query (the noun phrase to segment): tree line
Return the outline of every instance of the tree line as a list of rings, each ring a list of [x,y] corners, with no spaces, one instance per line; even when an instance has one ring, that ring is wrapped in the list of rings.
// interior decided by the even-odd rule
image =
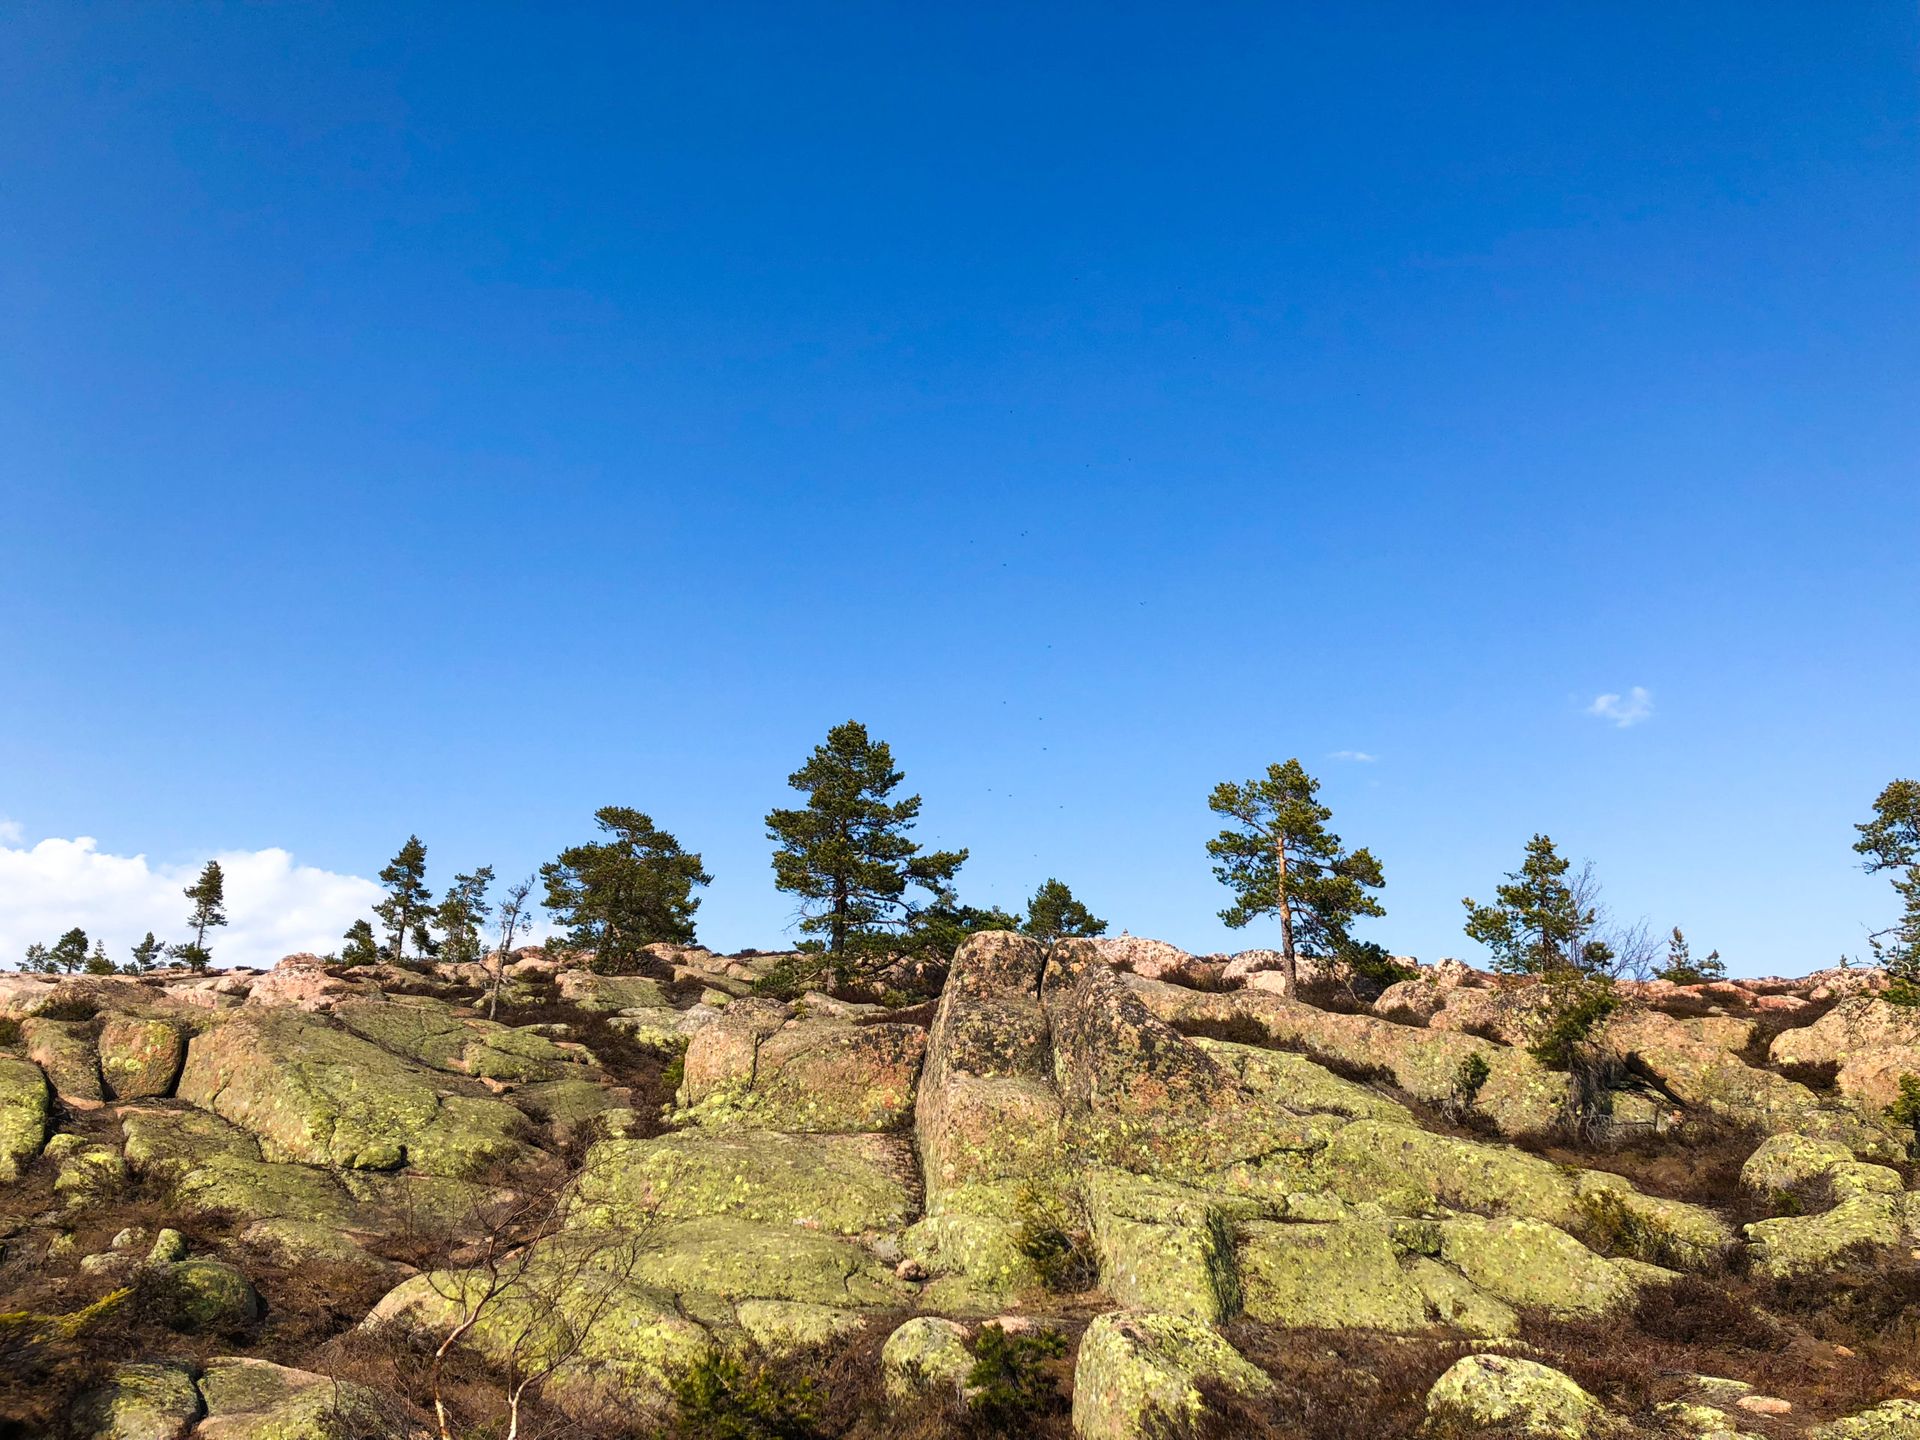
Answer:
[[[1042,882],[1021,913],[965,904],[956,885],[969,850],[925,850],[912,836],[923,803],[919,794],[898,794],[905,777],[886,744],[853,719],[835,727],[787,779],[798,800],[765,816],[776,888],[795,897],[799,946],[792,979],[847,983],[907,961],[944,962],[971,933],[1012,929],[1046,940],[1104,934],[1107,928],[1057,877]],[[609,805],[595,812],[596,838],[570,847],[494,899],[492,865],[457,874],[437,901],[427,883],[427,848],[414,835],[377,876],[385,897],[347,930],[335,959],[348,964],[437,960],[464,964],[507,953],[532,929],[535,893],[559,930],[548,946],[588,954],[596,969],[632,970],[649,944],[694,944],[700,890],[712,883],[701,857],[639,809]],[[1317,798],[1321,783],[1293,758],[1248,781],[1218,784],[1206,803],[1226,824],[1205,847],[1232,900],[1218,915],[1232,929],[1274,921],[1282,975],[1289,994],[1297,987],[1302,960],[1384,982],[1398,973],[1383,947],[1353,936],[1357,921],[1383,917],[1384,868],[1368,848],[1349,849],[1329,827],[1333,812]],[[1717,950],[1697,960],[1679,926],[1657,941],[1645,925],[1612,918],[1590,864],[1576,868],[1548,835],[1535,833],[1488,903],[1465,899],[1464,934],[1487,948],[1498,971],[1556,980],[1654,976],[1688,984],[1725,977]],[[1867,936],[1873,955],[1895,980],[1895,996],[1920,1004],[1920,782],[1902,779],[1884,787],[1854,847],[1869,873],[1889,872],[1902,910],[1894,923]],[[204,970],[210,962],[209,933],[226,924],[224,878],[216,860],[186,889],[193,940],[163,947],[150,932],[121,966],[79,928],[27,951],[27,969],[143,974],[168,959]]]

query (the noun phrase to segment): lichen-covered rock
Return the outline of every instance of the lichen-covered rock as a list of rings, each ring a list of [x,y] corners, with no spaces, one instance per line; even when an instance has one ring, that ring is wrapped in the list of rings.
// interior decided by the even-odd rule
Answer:
[[[1536,1220],[1517,1218],[1486,1219],[1462,1216],[1432,1226],[1438,1241],[1434,1254],[1478,1288],[1519,1309],[1536,1309],[1563,1316],[1604,1314],[1632,1301],[1638,1289],[1621,1271],[1559,1229]],[[1400,1230],[1403,1244],[1425,1226]]]
[[[751,1025],[713,1024],[698,1031],[689,1045],[684,1092],[689,1102],[681,1118],[709,1128],[752,1128],[799,1132],[873,1132],[901,1128],[910,1120],[928,1032],[916,1026],[893,1024],[856,1025],[833,1020],[794,1020],[764,1035]]]
[[[55,1192],[63,1196],[70,1205],[84,1204],[111,1196],[125,1187],[129,1173],[127,1163],[119,1150],[109,1145],[79,1142],[77,1136],[55,1136],[55,1142],[74,1141],[71,1145],[49,1144],[48,1153],[56,1156],[60,1162],[54,1185]]]
[[[404,1409],[392,1398],[366,1386],[255,1359],[234,1357],[208,1360],[198,1385],[207,1415],[193,1432],[193,1440],[337,1440],[342,1434],[381,1433],[404,1428]]]
[[[173,1183],[172,1198],[182,1211],[193,1215],[230,1216],[242,1222],[279,1218],[300,1219],[331,1226],[350,1227],[363,1223],[358,1207],[335,1174],[318,1167],[219,1156],[181,1172]]]
[[[236,1329],[260,1317],[261,1299],[248,1278],[233,1265],[213,1258],[197,1257],[179,1261],[158,1272],[155,1280],[172,1325],[194,1333]]]
[[[577,1224],[638,1226],[651,1217],[667,1220],[723,1217],[848,1234],[899,1228],[912,1220],[916,1207],[905,1182],[912,1172],[912,1155],[898,1138],[880,1136],[760,1133],[724,1135],[683,1132],[646,1140],[602,1140],[589,1151],[580,1179]]]
[[[1569,1377],[1540,1363],[1497,1353],[1465,1356],[1441,1375],[1429,1392],[1427,1404],[1431,1420],[1469,1431],[1502,1429],[1554,1440],[1574,1440],[1593,1429],[1604,1413],[1598,1403]]]
[[[1920,1219],[1898,1173],[1889,1167],[1856,1161],[1845,1145],[1793,1135],[1778,1135],[1761,1144],[1742,1167],[1742,1184],[1783,1213],[1744,1227],[1752,1247],[1751,1264],[1764,1275],[1781,1278],[1820,1272],[1863,1248],[1889,1249],[1906,1241]],[[1800,1196],[1816,1181],[1823,1181],[1833,1203],[1807,1214]]]
[[[1920,1440],[1920,1401],[1895,1397],[1861,1412],[1812,1427],[1806,1433],[1809,1440]]]
[[[1295,1112],[1337,1115],[1352,1119],[1371,1119],[1412,1125],[1415,1121],[1409,1109],[1375,1089],[1341,1078],[1301,1054],[1197,1037],[1191,1043],[1251,1092]]]
[[[1250,1396],[1270,1391],[1273,1383],[1210,1328],[1188,1317],[1139,1311],[1112,1311],[1095,1318],[1082,1339],[1075,1366],[1072,1424],[1078,1440],[1144,1440],[1193,1427],[1204,1411],[1199,1383],[1208,1381]]]
[[[0,1184],[16,1179],[24,1165],[39,1154],[47,1138],[51,1111],[49,1086],[45,1075],[38,1065],[28,1061],[0,1055]]]
[[[1641,1194],[1618,1175],[1569,1169],[1517,1150],[1436,1134],[1411,1126],[1359,1120],[1339,1130],[1331,1139],[1317,1166],[1329,1187],[1349,1201],[1367,1201],[1406,1215],[1428,1213],[1436,1206],[1526,1217],[1576,1231],[1592,1229],[1603,1219],[1611,1241],[1649,1261],[1705,1269],[1723,1255],[1734,1239],[1722,1219],[1701,1207]]]
[[[891,1333],[881,1352],[881,1371],[885,1393],[899,1400],[930,1392],[961,1394],[975,1360],[967,1347],[967,1333],[964,1327],[948,1319],[922,1315],[906,1321]]]
[[[103,1383],[78,1397],[69,1415],[69,1433],[73,1440],[184,1440],[203,1412],[201,1397],[188,1366],[177,1363],[125,1363],[114,1366]]]
[[[1893,1153],[1891,1132],[1881,1121],[1864,1117],[1853,1105],[1823,1099],[1804,1085],[1773,1072],[1751,1066],[1720,1045],[1689,1032],[1684,1023],[1654,1011],[1633,1007],[1615,1013],[1598,1032],[1597,1039],[1620,1058],[1644,1066],[1670,1093],[1686,1105],[1767,1133],[1794,1133],[1813,1138],[1837,1140],[1860,1152]]]
[[[276,1264],[290,1269],[324,1265],[339,1271],[356,1272],[363,1280],[395,1283],[405,1272],[405,1268],[372,1255],[337,1228],[305,1219],[284,1217],[257,1220],[246,1226],[239,1236],[243,1246],[271,1257]]]
[[[903,1304],[911,1289],[858,1243],[793,1225],[769,1225],[718,1217],[688,1220],[667,1225],[641,1248],[630,1272],[636,1283],[685,1298],[704,1296],[734,1302],[753,1299],[795,1301],[846,1308],[874,1308]]]
[[[745,1300],[734,1305],[734,1319],[753,1346],[762,1354],[776,1356],[824,1346],[858,1333],[866,1323],[862,1314],[827,1305],[781,1300]]]
[[[434,1070],[519,1083],[550,1081],[580,1072],[591,1059],[580,1046],[565,1047],[531,1029],[510,1027],[469,1015],[458,1014],[450,1005],[424,997],[340,1000],[332,1012],[352,1033]]]
[[[62,1101],[76,1108],[91,1108],[99,1105],[104,1098],[96,1051],[91,1037],[84,1024],[33,1017],[22,1022],[21,1031],[29,1058],[40,1067]]]
[[[1452,1100],[1462,1064],[1476,1055],[1489,1068],[1475,1106],[1506,1134],[1521,1134],[1549,1130],[1561,1115],[1566,1095],[1565,1078],[1547,1070],[1528,1053],[1461,1033],[1417,1029],[1372,1016],[1327,1012],[1264,990],[1217,993],[1194,991],[1128,976],[1123,981],[1162,1019],[1181,1029],[1216,1023],[1259,1027],[1272,1045],[1358,1069],[1380,1071],[1406,1092],[1432,1104]]]
[[[1084,1189],[1102,1286],[1122,1307],[1183,1315],[1208,1323],[1222,1323],[1238,1312],[1241,1299],[1236,1244],[1236,1225],[1262,1213],[1254,1202],[1100,1167],[1087,1174]]]
[[[497,1365],[555,1344],[560,1316],[596,1316],[577,1353],[557,1370],[546,1389],[559,1404],[589,1407],[611,1400],[652,1410],[662,1407],[673,1379],[713,1349],[707,1329],[684,1313],[671,1295],[626,1276],[566,1262],[547,1269],[536,1260],[526,1280],[483,1307],[464,1344]],[[383,1298],[361,1327],[375,1334],[386,1325],[442,1336],[477,1300],[484,1282],[477,1274],[447,1271],[412,1276]]]
[[[1255,1221],[1244,1227],[1239,1253],[1239,1280],[1247,1316],[1278,1326],[1341,1329],[1367,1329],[1401,1333],[1423,1330],[1439,1318],[1430,1313],[1422,1275],[1403,1267],[1387,1223],[1281,1224]]]
[[[171,1093],[184,1059],[185,1041],[179,1027],[167,1021],[116,1015],[105,1021],[97,1041],[99,1068],[108,1094],[115,1099],[128,1100],[162,1097]]]
[[[121,1110],[123,1152],[135,1174],[170,1180],[221,1157],[259,1162],[261,1157],[259,1143],[251,1134],[203,1110],[140,1107]]]
[[[630,1010],[667,1008],[670,1004],[666,991],[658,981],[646,977],[601,975],[583,969],[567,969],[559,972],[553,979],[561,1000],[585,1010],[609,1013]]]
[[[279,1011],[254,1012],[249,1009],[193,1038],[177,1088],[177,1095],[256,1134],[266,1160],[381,1170],[407,1165],[430,1174],[461,1175],[523,1154],[518,1134],[525,1121],[513,1107],[496,1100],[444,1093],[421,1069],[362,1038]]]

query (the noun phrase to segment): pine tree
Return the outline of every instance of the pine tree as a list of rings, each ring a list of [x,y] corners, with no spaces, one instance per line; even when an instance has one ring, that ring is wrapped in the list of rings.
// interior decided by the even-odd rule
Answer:
[[[128,967],[129,973],[146,974],[157,968],[165,952],[165,948],[150,930],[142,940],[132,948],[132,957]]]
[[[1920,1001],[1914,987],[1920,986],[1920,781],[1898,779],[1888,784],[1874,802],[1874,818],[1856,827],[1861,837],[1853,849],[1865,857],[1863,868],[1869,873],[1894,872],[1890,877],[1901,904],[1901,916],[1893,925],[1869,935],[1869,945],[1887,973],[1902,984],[1899,995]]]
[[[76,973],[85,968],[89,950],[89,938],[83,929],[75,927],[62,935],[53,945],[48,953],[50,968],[62,973]]]
[[[388,897],[374,907],[389,934],[388,957],[396,964],[403,963],[408,937],[420,938],[431,902],[431,895],[425,884],[426,848],[417,836],[409,836],[394,858],[379,873],[378,879],[387,889]]]
[[[365,918],[354,920],[344,936],[339,958],[343,965],[353,966],[377,963],[379,956],[379,948],[371,925]]]
[[[1702,961],[1696,963],[1691,958],[1689,945],[1680,927],[1674,926],[1670,932],[1666,960],[1656,971],[1656,977],[1680,985],[1696,985],[1725,978],[1725,968],[1716,949]]]
[[[645,812],[611,805],[594,812],[597,825],[610,839],[570,847],[538,871],[545,888],[544,905],[566,926],[568,943],[595,951],[594,970],[619,974],[635,966],[641,946],[661,942],[691,944],[695,937],[694,915],[700,903],[692,890],[712,883],[697,853],[686,852],[674,836],[658,828]]]
[[[932,905],[959,909],[951,891],[953,877],[967,856],[966,850],[923,852],[909,835],[922,807],[920,795],[888,800],[904,777],[894,766],[889,745],[871,739],[864,725],[852,720],[832,728],[826,739],[789,778],[789,785],[807,797],[804,807],[772,810],[766,820],[768,837],[778,843],[772,860],[777,888],[801,898],[800,931],[810,939],[802,947],[824,955],[824,965],[842,979],[859,970],[882,967],[930,907],[909,898],[910,887],[925,891]]]
[[[1572,862],[1559,855],[1552,839],[1538,833],[1528,842],[1522,868],[1507,875],[1508,883],[1497,888],[1495,904],[1483,906],[1467,898],[1461,903],[1468,912],[1465,933],[1494,952],[1495,968],[1507,974],[1558,975],[1598,972],[1614,955],[1605,943],[1589,938],[1599,922],[1598,907],[1584,901],[1578,886],[1564,879]]]
[[[96,940],[85,964],[85,971],[90,975],[103,976],[116,974],[116,967],[108,955],[103,941]]]
[[[27,946],[22,966],[23,970],[39,973],[52,973],[55,967],[49,949],[44,943],[32,942]]]
[[[1039,886],[1029,903],[1027,916],[1020,927],[1024,933],[1049,942],[1066,937],[1089,937],[1104,934],[1108,923],[1093,916],[1086,906],[1076,899],[1067,884],[1050,877]]]
[[[1233,892],[1235,902],[1219,914],[1229,928],[1242,928],[1258,917],[1271,915],[1279,919],[1284,982],[1289,996],[1298,988],[1298,955],[1332,959],[1352,944],[1350,929],[1356,918],[1383,916],[1385,910],[1369,892],[1384,886],[1382,867],[1367,849],[1345,851],[1340,838],[1325,828],[1332,812],[1315,799],[1319,786],[1296,759],[1269,766],[1266,776],[1238,784],[1222,781],[1209,798],[1209,809],[1236,822],[1206,845],[1215,860],[1214,875]]]
[[[486,894],[494,875],[492,866],[483,866],[468,874],[457,874],[435,914],[435,920],[442,933],[441,955],[451,963],[469,963],[480,958],[482,950],[481,929],[487,915]]]
[[[194,940],[190,944],[176,947],[176,951],[194,970],[205,970],[210,962],[210,952],[206,944],[206,932],[210,929],[227,925],[227,917],[224,910],[224,876],[218,861],[209,861],[194,884],[186,888],[184,893],[194,906],[187,923],[195,930]]]

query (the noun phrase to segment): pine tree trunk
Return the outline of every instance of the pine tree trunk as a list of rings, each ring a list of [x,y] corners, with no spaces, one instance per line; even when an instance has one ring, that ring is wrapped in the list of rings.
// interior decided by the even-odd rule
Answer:
[[[1277,906],[1281,929],[1281,941],[1285,993],[1288,999],[1295,998],[1298,982],[1292,911],[1288,894],[1289,865],[1285,837],[1278,837],[1275,843],[1277,877]]]

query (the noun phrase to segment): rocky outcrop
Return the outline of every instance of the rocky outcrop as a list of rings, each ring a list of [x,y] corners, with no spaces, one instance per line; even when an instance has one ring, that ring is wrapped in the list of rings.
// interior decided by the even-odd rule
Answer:
[[[1785,1030],[1773,1039],[1768,1055],[1775,1064],[1834,1067],[1838,1092],[1877,1115],[1899,1098],[1901,1078],[1909,1076],[1920,1082],[1920,1007],[1899,1005],[1869,995],[1842,1000],[1829,1012],[1805,1027]]]
[[[178,1096],[255,1134],[266,1160],[377,1170],[410,1166],[429,1175],[464,1175],[522,1155],[520,1113],[500,1101],[451,1093],[433,1083],[422,1069],[355,1035],[298,1018],[289,1012],[249,1012],[226,1020],[193,1038],[177,1088]]]
[[[1074,1373],[1073,1427],[1080,1440],[1145,1440],[1190,1429],[1202,1413],[1201,1381],[1211,1382],[1251,1396],[1269,1391],[1273,1383],[1210,1328],[1187,1317],[1141,1311],[1112,1311],[1097,1317],[1082,1337]]]
[[[894,1024],[859,1025],[836,1019],[778,1018],[761,1004],[740,1001],[695,1034],[688,1046],[681,1093],[682,1119],[710,1128],[751,1128],[798,1132],[861,1132],[901,1129],[910,1121],[928,1033],[918,1026]]]

